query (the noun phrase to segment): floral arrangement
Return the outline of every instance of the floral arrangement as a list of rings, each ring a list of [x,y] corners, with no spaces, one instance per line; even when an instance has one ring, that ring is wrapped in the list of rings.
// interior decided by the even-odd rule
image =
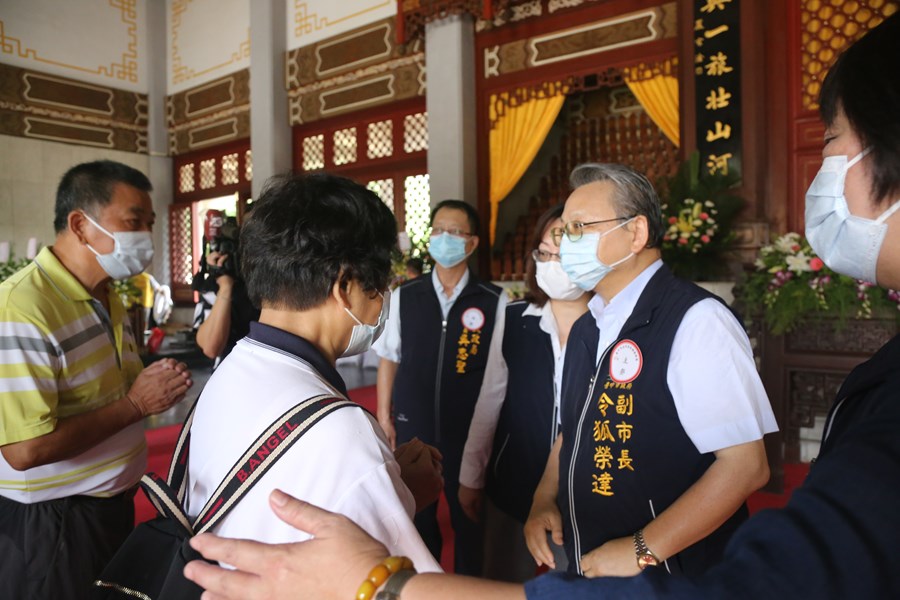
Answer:
[[[664,237],[664,243],[677,247],[681,251],[697,254],[703,251],[713,240],[717,234],[719,225],[715,218],[718,212],[713,201],[707,200],[702,203],[691,198],[683,200],[682,206],[677,215],[672,215],[667,218],[668,227]]]
[[[662,246],[663,259],[676,275],[693,280],[709,280],[720,279],[729,275],[728,259],[735,236],[732,230],[734,220],[744,203],[743,199],[733,194],[733,188],[741,181],[736,174],[701,174],[699,154],[695,151],[681,166],[673,177],[664,179],[658,183],[662,204],[663,216],[667,225]]]
[[[0,263],[0,284],[32,261],[30,259],[24,258],[16,259],[11,253],[9,257],[6,261]]]
[[[806,319],[827,317],[835,319],[838,326],[843,326],[848,318],[867,319],[886,309],[891,309],[900,322],[900,293],[893,290],[885,290],[869,283],[836,273],[826,266],[800,234],[791,232],[779,237],[775,242],[760,249],[754,270],[749,274],[737,293],[747,307],[762,306],[764,322],[773,333],[780,334],[792,330]]]
[[[140,303],[143,294],[139,287],[135,283],[132,278],[121,280],[116,280],[112,281],[112,286],[114,290],[119,296],[126,310],[129,310]]]
[[[427,251],[427,238],[423,240],[411,245],[410,249],[405,251],[401,250],[395,250],[392,256],[392,279],[390,283],[390,288],[393,289],[408,280],[406,263],[409,259],[416,258],[422,259],[423,263],[423,275],[430,272],[433,267],[434,263]]]

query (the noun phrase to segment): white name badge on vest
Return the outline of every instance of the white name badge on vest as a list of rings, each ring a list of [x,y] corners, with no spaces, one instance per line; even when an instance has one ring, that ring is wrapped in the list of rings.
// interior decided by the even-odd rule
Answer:
[[[485,315],[479,308],[471,307],[464,311],[461,318],[462,325],[467,329],[474,331],[481,330],[485,323]]]
[[[612,380],[617,383],[629,383],[635,380],[639,375],[642,369],[642,354],[636,343],[631,340],[623,340],[614,347],[611,353],[609,375]]]

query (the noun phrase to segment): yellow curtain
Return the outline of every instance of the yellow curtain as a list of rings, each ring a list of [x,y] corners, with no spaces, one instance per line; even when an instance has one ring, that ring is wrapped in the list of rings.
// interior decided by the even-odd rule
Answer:
[[[628,86],[649,116],[676,147],[680,147],[678,81],[675,75],[675,68],[677,64],[677,59],[673,58],[649,68],[643,65],[625,69],[624,78]]]
[[[564,92],[561,88],[558,94],[545,98],[535,98],[514,106],[508,105],[509,94],[491,95],[490,110],[490,120],[492,124],[489,140],[490,164],[490,242],[492,246],[495,238],[499,203],[506,197],[525,172],[542,145],[562,106],[565,98]],[[503,115],[498,115],[496,109],[498,102],[507,106]]]

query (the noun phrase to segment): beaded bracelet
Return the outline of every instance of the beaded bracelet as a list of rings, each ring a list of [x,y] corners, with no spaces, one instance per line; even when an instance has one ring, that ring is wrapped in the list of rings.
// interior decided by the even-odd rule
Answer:
[[[374,594],[388,579],[392,575],[403,570],[414,570],[413,563],[409,558],[401,556],[391,556],[383,560],[370,571],[367,577],[360,586],[355,596],[355,600],[372,600]]]

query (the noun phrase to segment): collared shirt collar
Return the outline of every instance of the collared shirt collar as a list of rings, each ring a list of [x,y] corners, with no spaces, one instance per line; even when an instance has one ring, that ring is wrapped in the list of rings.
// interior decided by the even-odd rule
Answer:
[[[663,265],[662,260],[657,259],[639,274],[607,304],[600,295],[596,294],[588,303],[588,307],[596,322],[598,328],[601,332],[601,340],[610,336],[614,337],[618,335],[619,331],[633,311],[641,295],[647,284],[653,276]],[[610,325],[615,322],[619,325],[614,332],[609,331]]]
[[[559,334],[555,316],[552,311],[551,302],[548,300],[543,306],[539,306],[530,302],[523,312],[523,316],[535,316],[540,317],[539,325],[541,330],[558,340]]]
[[[52,251],[51,247],[43,247],[34,260],[37,265],[62,295],[72,301],[90,301],[94,299],[74,275],[63,265]]]
[[[346,396],[348,392],[345,383],[335,367],[330,364],[313,344],[301,337],[281,329],[257,322],[251,322],[248,337],[256,341],[293,355],[312,366],[330,384]]]
[[[468,283],[470,278],[470,274],[467,268],[457,284],[454,288],[452,294],[448,297],[445,293],[444,288],[437,274],[437,266],[432,270],[431,279],[440,304],[443,315],[445,319],[454,303]]]

